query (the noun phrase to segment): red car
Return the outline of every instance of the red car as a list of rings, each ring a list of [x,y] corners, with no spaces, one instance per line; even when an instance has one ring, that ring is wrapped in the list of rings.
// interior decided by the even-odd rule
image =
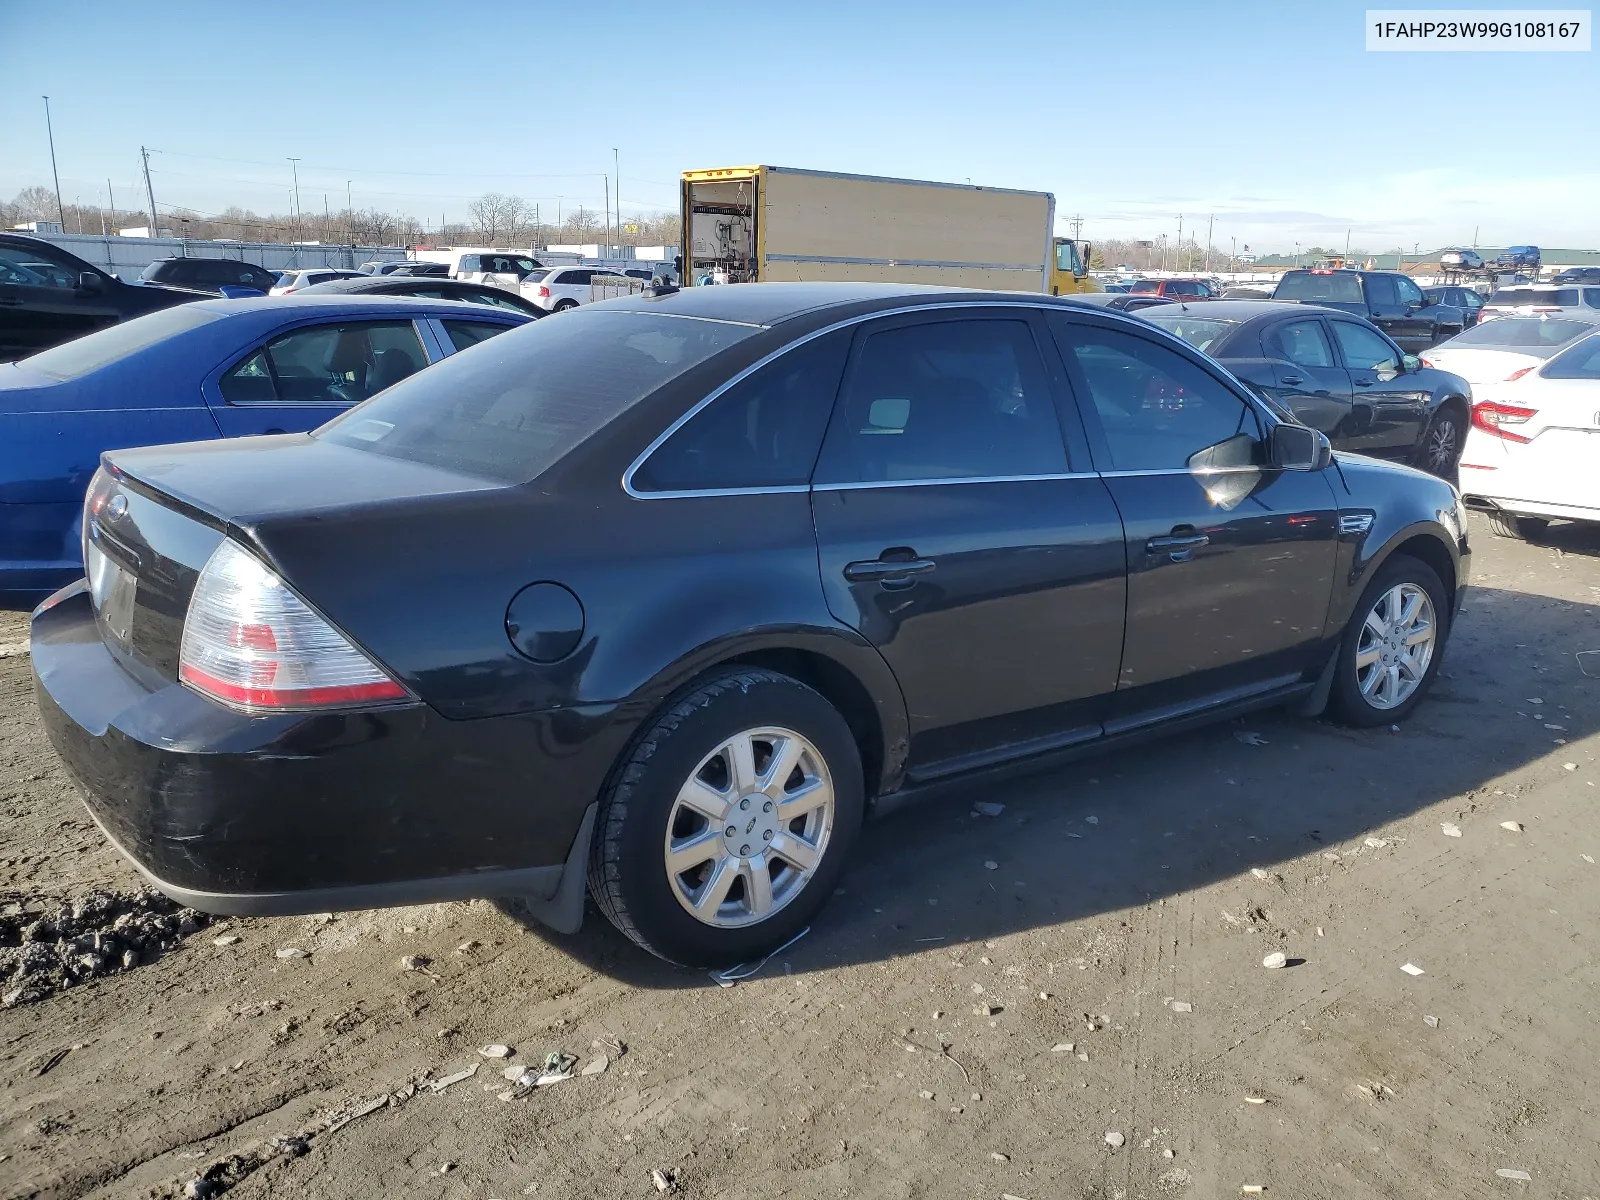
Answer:
[[[1130,289],[1130,294],[1146,294],[1181,300],[1206,300],[1220,298],[1220,292],[1211,281],[1190,277],[1189,279],[1143,279],[1134,282]]]

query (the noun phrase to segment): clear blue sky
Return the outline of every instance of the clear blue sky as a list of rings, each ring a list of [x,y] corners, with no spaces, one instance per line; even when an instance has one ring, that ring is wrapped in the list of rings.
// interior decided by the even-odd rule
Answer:
[[[232,202],[262,211],[288,211],[291,155],[298,156],[303,207],[340,206],[348,179],[357,205],[460,220],[471,197],[489,190],[516,192],[543,207],[598,206],[618,147],[624,210],[673,208],[678,171],[751,162],[1052,190],[1063,218],[1081,212],[1086,237],[1170,235],[1214,219],[1216,244],[1289,251],[1295,242],[1371,248],[1455,243],[1600,246],[1600,123],[1593,115],[1600,64],[1589,54],[1376,54],[1364,50],[1365,4],[1141,2],[1026,3],[1021,0],[703,4],[675,2],[414,4],[276,0],[270,4],[164,3],[142,12],[123,5],[0,0],[0,43],[10,47],[0,79],[0,195],[51,181],[41,95],[49,93],[64,197],[103,200],[109,175],[118,207],[143,207],[138,146],[150,146],[157,201],[214,213]],[[685,53],[695,66],[685,79],[672,60]]]

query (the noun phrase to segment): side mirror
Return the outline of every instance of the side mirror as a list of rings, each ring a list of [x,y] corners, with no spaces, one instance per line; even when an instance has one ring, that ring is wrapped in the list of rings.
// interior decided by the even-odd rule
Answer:
[[[1404,373],[1414,373],[1420,370],[1422,364],[1420,358],[1411,354],[1405,354],[1402,359],[1402,369]]]
[[[1086,242],[1081,244],[1080,250],[1082,270],[1085,275],[1089,272],[1092,258],[1092,245]]]
[[[1285,423],[1276,425],[1271,434],[1271,460],[1273,468],[1286,470],[1321,471],[1332,462],[1332,447],[1327,437],[1318,431],[1302,425]]]
[[[90,271],[83,271],[78,274],[77,281],[77,289],[81,292],[88,294],[99,294],[103,288],[102,280],[98,273]]]

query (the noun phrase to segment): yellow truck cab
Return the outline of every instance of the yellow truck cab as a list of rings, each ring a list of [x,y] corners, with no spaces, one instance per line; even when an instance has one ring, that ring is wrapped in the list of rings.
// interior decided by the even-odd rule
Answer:
[[[1056,237],[1053,241],[1053,251],[1049,291],[1051,295],[1069,295],[1099,292],[1104,290],[1099,283],[1090,277],[1088,268],[1092,250],[1088,242],[1079,243],[1070,238]]]

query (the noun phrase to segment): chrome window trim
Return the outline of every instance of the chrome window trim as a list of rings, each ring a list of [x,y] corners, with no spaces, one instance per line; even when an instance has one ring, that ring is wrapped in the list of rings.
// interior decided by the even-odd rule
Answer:
[[[1100,477],[1094,472],[1066,472],[1031,475],[958,477],[940,477],[899,480],[830,483],[810,485],[809,491],[818,492],[828,492],[913,487],[925,487],[949,485],[1016,483],[1043,481],[1056,481]]]
[[[976,482],[1012,482],[1037,479],[1058,479],[1194,473],[1186,469],[1141,472],[1093,471],[1002,477],[978,477],[869,483],[780,485],[766,487],[643,491],[633,487],[634,476],[647,459],[685,424],[732,387],[786,353],[824,335],[875,320],[914,313],[955,310],[992,311],[996,309],[1030,309],[1048,312],[1066,310],[1077,315],[1092,310],[1053,301],[1060,298],[1041,296],[1037,299],[995,292],[996,300],[967,299],[896,307],[848,317],[789,341],[737,373],[688,409],[645,447],[624,471],[621,481],[622,491],[635,500],[676,499],[698,496],[732,496],[840,490],[888,486],[922,486]],[[1187,346],[1169,332],[1141,322],[1162,336]],[[1261,408],[1248,395],[1244,398],[1258,418],[1263,416]],[[677,314],[654,314],[701,320],[718,320]],[[757,328],[772,328],[745,322],[722,321],[727,324],[742,324]],[[1131,330],[1136,337],[1146,334],[1146,329]],[[1220,364],[1215,364],[1227,378],[1233,378]],[[1117,322],[1138,320],[1125,314]],[[1270,427],[1277,420],[1265,414]],[[1247,392],[1243,385],[1235,383],[1238,391]],[[1226,470],[1248,470],[1261,468],[1230,468]]]

